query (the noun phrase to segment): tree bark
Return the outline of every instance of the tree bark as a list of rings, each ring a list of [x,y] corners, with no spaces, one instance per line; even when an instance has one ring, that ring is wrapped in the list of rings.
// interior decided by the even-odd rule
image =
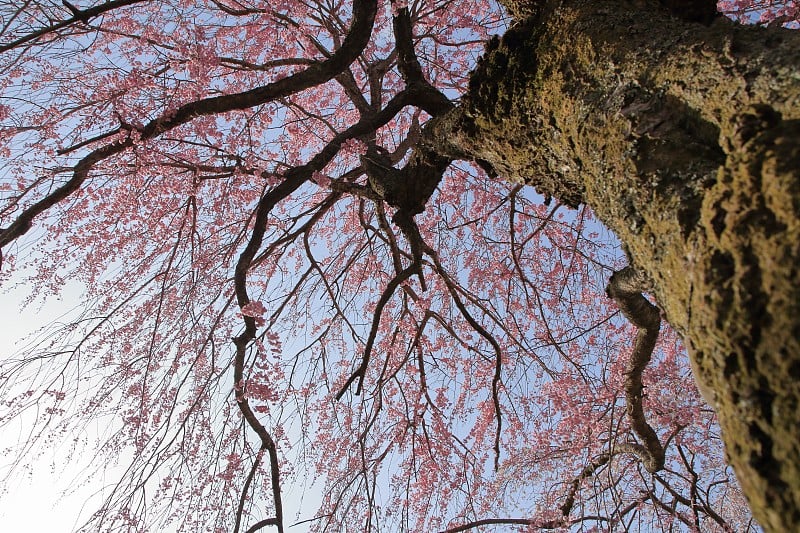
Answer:
[[[491,42],[458,109],[432,121],[425,133],[426,147],[440,154],[488,162],[502,178],[526,183],[570,206],[586,202],[623,243],[633,266],[651,281],[653,293],[668,321],[685,339],[700,389],[719,415],[726,450],[757,520],[770,532],[800,530],[800,188],[800,33],[778,28],[742,27],[720,17],[708,26],[681,21],[656,3],[582,0],[544,3],[521,1],[511,6],[518,21],[502,39]]]

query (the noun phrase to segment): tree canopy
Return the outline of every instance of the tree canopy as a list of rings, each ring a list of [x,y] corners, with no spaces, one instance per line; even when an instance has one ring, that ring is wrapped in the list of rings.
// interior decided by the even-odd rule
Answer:
[[[553,95],[550,115],[523,107],[531,86],[547,99],[549,83],[590,86],[577,64],[503,52],[569,17],[559,2],[415,1],[110,0],[106,2],[0,1],[0,283],[31,287],[20,312],[36,321],[36,302],[57,297],[67,282],[86,288],[80,308],[68,323],[47,323],[25,348],[0,360],[0,425],[26,420],[28,437],[6,475],[11,476],[50,445],[69,441],[69,456],[96,455],[97,472],[122,457],[126,466],[82,529],[89,531],[290,531],[298,521],[315,531],[468,531],[496,525],[515,530],[604,530],[757,531],[758,527],[726,459],[717,416],[698,390],[682,335],[699,355],[704,349],[681,317],[690,311],[662,296],[682,271],[650,273],[634,238],[645,224],[634,196],[619,199],[619,216],[605,214],[581,176],[593,172],[590,151],[609,152],[591,131],[592,115]],[[644,186],[664,191],[656,172],[677,165],[662,154],[688,153],[681,173],[707,177],[694,189],[706,191],[726,158],[788,115],[778,104],[737,125],[735,147],[717,147],[717,138],[728,138],[693,107],[690,84],[645,94],[650,79],[581,95],[595,113],[631,118],[637,149],[618,157],[635,161]],[[667,1],[623,3],[593,16],[600,33],[614,17],[650,9],[688,34],[725,36],[736,24],[720,18],[713,4]],[[800,20],[795,2],[736,0],[718,5],[731,18],[768,27],[752,39],[773,51],[791,47],[787,29]],[[764,71],[793,81],[772,85],[770,98],[791,109],[800,68],[752,66],[755,95]],[[685,189],[669,189],[680,201],[678,234],[688,235],[704,216]],[[482,128],[502,123],[477,112],[494,104],[510,120],[494,141]],[[581,169],[564,162],[559,149],[587,138]],[[717,260],[708,285],[724,286],[729,263]],[[632,25],[629,36],[612,29],[604,40],[646,38]],[[628,80],[608,56],[607,77]],[[542,161],[516,163],[513,152],[533,153]],[[538,134],[536,145],[514,144],[528,131]],[[297,497],[305,491],[322,494],[317,506]],[[683,108],[680,136],[667,127]],[[575,131],[566,131],[560,114],[576,119]],[[88,439],[86,427],[98,423],[106,429]],[[605,227],[615,216],[617,236]]]

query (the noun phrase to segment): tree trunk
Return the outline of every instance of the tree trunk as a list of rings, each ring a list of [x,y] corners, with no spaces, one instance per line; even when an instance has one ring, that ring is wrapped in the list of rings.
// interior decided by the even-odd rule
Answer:
[[[557,7],[515,8],[513,13],[528,17],[488,47],[459,109],[432,122],[425,136],[438,153],[487,161],[503,178],[527,183],[569,205],[585,203],[622,239],[634,267],[651,280],[653,293],[669,322],[684,336],[699,386],[718,414],[728,455],[758,521],[771,532],[800,530],[800,281],[800,34],[779,28],[741,27],[721,17],[708,26],[684,22],[648,2],[560,1]]]

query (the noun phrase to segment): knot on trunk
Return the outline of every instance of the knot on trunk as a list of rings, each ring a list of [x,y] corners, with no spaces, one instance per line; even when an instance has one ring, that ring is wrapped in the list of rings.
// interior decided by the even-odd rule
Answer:
[[[422,150],[415,151],[408,163],[401,169],[394,168],[387,152],[383,148],[371,147],[366,153],[360,157],[366,172],[370,188],[382,199],[391,206],[412,216],[423,212],[428,201],[438,185],[446,168],[451,163],[451,159],[439,156],[432,151]]]

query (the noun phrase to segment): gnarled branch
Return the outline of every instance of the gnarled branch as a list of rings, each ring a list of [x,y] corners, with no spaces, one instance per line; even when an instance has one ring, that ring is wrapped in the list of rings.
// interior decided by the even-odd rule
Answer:
[[[607,295],[616,302],[624,316],[638,328],[633,351],[625,373],[624,390],[626,398],[627,412],[630,418],[632,429],[644,444],[631,443],[625,446],[632,452],[639,456],[648,472],[655,473],[664,468],[665,451],[655,431],[646,421],[642,403],[643,394],[642,373],[651,359],[658,336],[660,325],[660,311],[643,297],[642,291],[646,286],[646,279],[629,266],[611,276],[607,289]]]

